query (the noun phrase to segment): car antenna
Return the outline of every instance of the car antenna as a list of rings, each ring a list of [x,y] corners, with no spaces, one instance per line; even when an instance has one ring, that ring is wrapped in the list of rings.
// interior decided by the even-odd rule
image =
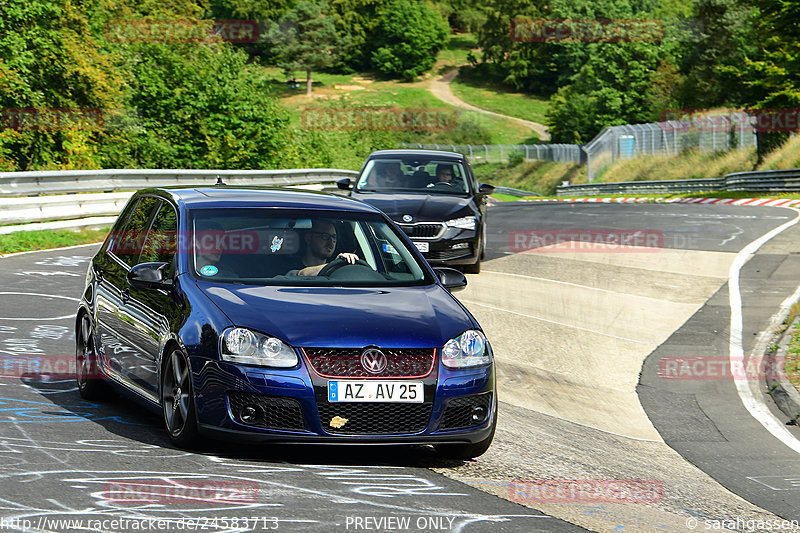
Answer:
[[[220,185],[227,185],[222,181],[222,177],[218,175],[217,176],[217,180],[215,184],[215,185],[219,186]]]

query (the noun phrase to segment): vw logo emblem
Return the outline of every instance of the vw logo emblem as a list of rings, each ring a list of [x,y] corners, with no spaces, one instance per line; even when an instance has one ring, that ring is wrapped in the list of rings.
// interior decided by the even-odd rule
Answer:
[[[388,361],[385,355],[380,350],[373,348],[371,348],[364,351],[361,356],[361,363],[363,368],[369,373],[376,374],[383,372],[387,368]]]
[[[405,222],[412,222],[413,218],[411,215],[410,215],[407,214],[402,216],[402,220]]]

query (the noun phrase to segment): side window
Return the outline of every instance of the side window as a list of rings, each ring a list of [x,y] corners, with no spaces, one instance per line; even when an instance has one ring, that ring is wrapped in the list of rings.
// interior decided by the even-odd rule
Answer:
[[[175,255],[178,235],[177,230],[177,216],[175,211],[171,205],[166,202],[162,202],[161,207],[155,217],[152,224],[146,239],[138,263],[151,262],[164,262],[171,263]]]
[[[137,264],[151,220],[157,208],[158,208],[162,200],[152,197],[146,196],[141,198],[132,212],[127,224],[123,230],[115,238],[111,252],[121,260],[131,267]]]

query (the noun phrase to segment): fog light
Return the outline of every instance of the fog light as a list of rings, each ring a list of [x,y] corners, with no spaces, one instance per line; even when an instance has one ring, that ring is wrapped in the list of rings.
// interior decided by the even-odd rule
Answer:
[[[469,248],[469,243],[465,242],[461,242],[463,243],[458,243],[451,246],[451,249],[464,249]]]
[[[473,422],[477,424],[481,422],[486,418],[487,412],[486,408],[482,406],[475,406],[472,410],[471,416]]]
[[[241,410],[239,415],[241,420],[245,423],[250,424],[255,423],[259,416],[260,409],[256,406],[252,405],[245,405]]]

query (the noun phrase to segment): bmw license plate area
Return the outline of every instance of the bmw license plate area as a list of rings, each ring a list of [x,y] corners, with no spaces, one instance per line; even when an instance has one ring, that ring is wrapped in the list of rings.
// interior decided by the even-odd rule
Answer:
[[[405,403],[423,403],[424,399],[423,383],[418,381],[406,381],[348,380],[328,381],[328,402],[382,402]]]
[[[430,243],[426,242],[413,241],[413,243],[420,252],[428,252],[429,250],[429,244]]]

